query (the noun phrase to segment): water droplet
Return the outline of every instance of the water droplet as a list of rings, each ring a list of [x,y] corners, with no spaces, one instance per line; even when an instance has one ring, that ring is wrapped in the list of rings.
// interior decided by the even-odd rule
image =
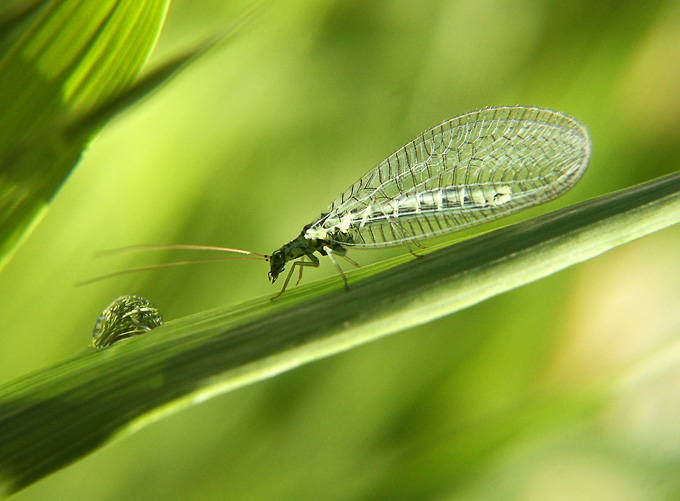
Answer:
[[[100,349],[111,345],[121,340],[142,334],[162,325],[163,321],[158,309],[146,299],[140,296],[132,295],[126,295],[120,297],[111,303],[100,315],[93,330],[93,347]]]

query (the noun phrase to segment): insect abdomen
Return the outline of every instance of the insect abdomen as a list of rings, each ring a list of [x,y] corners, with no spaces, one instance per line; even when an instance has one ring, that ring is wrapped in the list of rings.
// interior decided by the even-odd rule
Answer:
[[[358,213],[353,214],[359,222],[359,227],[364,227],[366,220],[376,221],[381,218],[388,219],[395,217],[400,218],[440,211],[459,209],[472,210],[479,208],[501,205],[508,202],[511,198],[512,189],[508,184],[497,187],[490,186],[477,186],[469,188],[463,187],[454,187],[442,189],[429,190],[412,195],[399,196],[388,202],[371,205]]]
[[[329,207],[327,215],[312,223],[309,234],[324,236],[332,231],[350,234],[358,247],[399,245],[410,240],[424,239],[483,223],[550,200],[566,192],[583,174],[590,156],[590,143],[587,132],[581,124],[566,115],[548,110],[523,107],[508,107],[483,110],[449,120],[427,131],[394,153],[365,175]]]

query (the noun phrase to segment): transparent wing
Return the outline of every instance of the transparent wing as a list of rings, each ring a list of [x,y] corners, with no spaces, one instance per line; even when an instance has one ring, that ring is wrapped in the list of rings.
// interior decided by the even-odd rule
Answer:
[[[455,231],[492,220],[547,201],[563,194],[580,179],[588,163],[591,147],[585,127],[566,115],[545,109],[522,107],[504,107],[477,111],[447,121],[423,133],[371,170],[339,197],[311,227],[332,239],[334,234],[342,233],[341,245],[360,247],[389,246]]]

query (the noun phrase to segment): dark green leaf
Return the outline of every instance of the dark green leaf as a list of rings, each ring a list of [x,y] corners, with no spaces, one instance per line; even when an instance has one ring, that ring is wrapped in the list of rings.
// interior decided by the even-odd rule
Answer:
[[[336,277],[288,293],[274,303],[265,298],[232,308],[212,311],[169,323],[148,333],[99,351],[89,350],[61,363],[15,381],[0,389],[0,484],[9,494],[84,456],[113,439],[165,415],[215,395],[269,377],[301,365],[451,313],[580,262],[680,221],[680,174],[676,173],[626,190],[601,197],[524,222],[496,230],[395,266],[395,260],[349,274],[352,288],[347,294]]]

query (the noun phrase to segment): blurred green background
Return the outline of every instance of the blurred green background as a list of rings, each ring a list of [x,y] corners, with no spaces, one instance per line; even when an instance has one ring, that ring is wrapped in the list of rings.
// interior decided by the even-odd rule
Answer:
[[[536,214],[677,171],[680,154],[680,1],[352,1],[272,2],[229,44],[197,62],[167,86],[105,128],[51,206],[50,212],[0,277],[0,341],[0,382],[6,382],[80,351],[90,342],[91,330],[100,311],[121,294],[141,294],[156,304],[167,320],[276,291],[266,280],[266,264],[239,261],[144,273],[77,288],[74,282],[121,268],[154,263],[152,255],[91,259],[95,251],[143,243],[191,243],[237,247],[269,253],[291,239],[359,176],[423,130],[453,116],[488,106],[523,104],[561,110],[589,126],[594,155],[583,181],[563,199],[530,213]],[[424,499],[636,499],[680,498],[680,228],[672,228],[458,314],[211,400],[172,416],[102,450],[16,495],[16,499]],[[233,22],[251,2],[174,0],[150,66]],[[364,264],[381,259],[385,254],[359,250],[350,256]],[[306,282],[334,273],[329,263],[305,275]],[[157,255],[158,262],[178,256]]]

